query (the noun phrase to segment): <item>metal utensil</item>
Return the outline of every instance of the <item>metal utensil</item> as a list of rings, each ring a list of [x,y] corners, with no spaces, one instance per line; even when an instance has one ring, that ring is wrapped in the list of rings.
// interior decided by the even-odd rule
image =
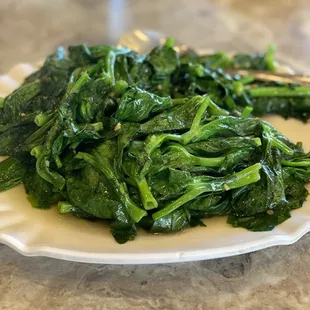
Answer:
[[[119,39],[118,46],[122,46],[127,47],[141,54],[146,54],[150,52],[156,46],[164,44],[168,37],[158,32],[150,30],[138,30],[140,29],[124,33]],[[186,45],[176,40],[174,47],[178,54],[182,54],[190,52],[195,52]]]
[[[121,36],[118,42],[118,46],[125,46],[131,49],[136,51],[141,54],[149,53],[152,49],[158,45],[162,45],[168,37],[156,31],[148,30],[138,30],[127,32],[122,35]],[[238,75],[241,76],[247,76],[251,75],[257,80],[263,81],[289,83],[297,84],[305,86],[310,86],[310,77],[305,75],[300,75],[288,73],[272,72],[265,71],[247,70],[224,70],[224,72],[232,76]],[[194,52],[194,50],[189,47],[181,42],[177,41],[176,40],[174,49],[180,54]]]
[[[224,70],[224,72],[232,76],[238,75],[241,76],[252,76],[256,80],[274,82],[288,83],[297,84],[305,86],[310,86],[310,77],[305,75],[301,75],[286,73],[270,72],[266,71],[248,70]]]

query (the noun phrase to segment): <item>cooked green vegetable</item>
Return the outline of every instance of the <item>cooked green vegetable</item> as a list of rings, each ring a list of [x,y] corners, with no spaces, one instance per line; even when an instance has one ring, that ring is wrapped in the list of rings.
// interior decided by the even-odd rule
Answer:
[[[70,46],[68,56],[62,47],[48,57],[41,69],[27,78],[21,87],[5,98],[0,98],[0,155],[10,156],[0,163],[0,191],[7,190],[23,182],[30,204],[36,208],[46,209],[57,203],[59,212],[90,220],[102,219],[110,224],[112,234],[120,244],[135,238],[138,226],[155,233],[176,232],[187,227],[204,226],[203,218],[225,215],[234,227],[243,227],[255,231],[269,230],[289,218],[291,210],[301,207],[308,194],[304,184],[310,181],[310,155],[304,152],[299,142],[296,146],[269,124],[251,116],[272,113],[307,120],[310,115],[310,89],[298,86],[269,84],[255,81],[252,77],[232,77],[223,73],[221,69],[236,68],[275,70],[274,51],[272,46],[265,54],[249,55],[241,54],[231,57],[224,53],[204,56],[190,54],[179,57],[173,48],[174,40],[170,39],[162,46],[157,47],[148,55],[142,56],[128,49],[108,46]]]
[[[252,55],[242,54],[238,54],[232,57],[225,53],[216,53],[212,55],[197,55],[192,53],[181,56],[181,65],[172,76],[172,90],[170,94],[177,97],[192,96],[198,94],[208,93],[211,97],[219,106],[228,110],[235,115],[240,115],[247,106],[253,108],[253,116],[261,116],[268,113],[278,114],[286,118],[293,117],[306,122],[310,116],[310,87],[302,87],[297,85],[257,81],[251,76],[244,77],[236,76],[232,76],[225,74],[225,69],[243,69],[276,71],[275,49],[272,45],[265,54],[261,53]],[[192,70],[193,66],[201,66],[204,70],[199,75]]]

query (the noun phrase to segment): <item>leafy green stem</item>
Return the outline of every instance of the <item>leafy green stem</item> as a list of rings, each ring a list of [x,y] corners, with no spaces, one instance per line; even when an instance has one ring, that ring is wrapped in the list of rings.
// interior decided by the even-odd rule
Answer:
[[[141,178],[143,179],[137,179],[135,180],[139,190],[143,206],[144,206],[145,210],[149,210],[154,209],[158,207],[158,203],[154,197],[153,196],[147,182],[145,178]]]
[[[182,141],[182,137],[181,135],[173,134],[161,134],[159,135],[153,135],[149,136],[146,140],[146,151],[149,155],[150,154],[157,148],[160,147],[163,142],[169,140],[173,141],[180,142]]]
[[[197,97],[196,101],[197,100],[200,100],[201,102],[197,112],[192,123],[190,130],[182,135],[182,140],[184,144],[186,144],[190,142],[200,126],[201,120],[205,112],[211,101],[212,100],[208,97]]]
[[[73,207],[74,206],[70,203],[66,201],[59,201],[57,205],[58,211],[63,214],[68,213],[70,213],[72,211]]]
[[[300,87],[293,88],[287,87],[261,87],[253,88],[249,90],[251,96],[254,97],[301,97],[310,96],[310,87],[304,87],[300,86]]]
[[[35,122],[37,126],[41,127],[51,120],[54,117],[55,113],[50,111],[46,111],[48,112],[41,113],[36,115],[34,121]]]
[[[210,179],[210,181],[202,181],[198,176],[188,187],[189,191],[176,200],[172,202],[162,209],[154,213],[152,216],[155,221],[169,214],[177,209],[186,203],[192,200],[200,195],[205,192],[216,192],[228,190],[244,186],[249,184],[254,183],[260,180],[260,174],[261,164],[257,163],[245,169],[230,176]]]
[[[253,110],[253,107],[248,106],[246,107],[245,107],[241,115],[242,118],[246,118],[250,115]]]
[[[296,167],[309,167],[310,165],[310,160],[302,161],[293,161],[281,160],[281,164],[285,166]]]
[[[175,39],[173,38],[167,38],[165,43],[164,46],[164,47],[169,48],[173,48],[175,43]]]
[[[218,167],[222,165],[225,159],[225,156],[211,158],[201,157],[190,154],[184,147],[178,144],[173,144],[168,148],[168,152],[164,155],[164,160],[171,164],[174,168],[180,167],[183,165],[194,165],[208,167]]]
[[[264,132],[264,134],[268,140],[269,140],[272,147],[277,148],[285,154],[288,155],[293,155],[294,153],[294,151],[288,146],[286,144],[276,137],[274,133],[275,131],[271,126],[271,125],[265,122],[263,122],[262,125]]]
[[[48,157],[42,153],[37,157],[36,166],[37,173],[44,179],[53,185],[57,190],[61,190],[64,188],[65,184],[65,180],[63,176],[57,172],[50,169],[50,161]]]

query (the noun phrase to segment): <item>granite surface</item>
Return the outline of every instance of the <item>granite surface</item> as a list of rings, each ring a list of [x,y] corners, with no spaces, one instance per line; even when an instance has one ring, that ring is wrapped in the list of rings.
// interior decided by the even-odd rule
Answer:
[[[0,244],[0,309],[141,309],[181,310],[201,309],[310,309],[310,234],[293,245],[272,248],[249,254],[229,258],[190,263],[142,266],[121,266],[84,264],[61,261],[47,258],[27,258]],[[310,72],[310,2],[306,0],[261,1],[237,0],[149,0],[106,0],[0,0],[0,73],[3,73],[16,63],[22,61],[26,62],[38,60],[53,51],[56,46],[82,42],[95,43],[114,43],[122,32],[137,28],[147,28],[161,31],[199,48],[212,48],[226,50],[252,51],[263,50],[271,43],[276,43],[278,50],[278,57],[302,71]]]

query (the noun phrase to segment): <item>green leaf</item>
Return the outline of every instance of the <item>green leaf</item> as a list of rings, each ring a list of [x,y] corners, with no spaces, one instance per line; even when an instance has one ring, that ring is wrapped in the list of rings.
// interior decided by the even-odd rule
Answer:
[[[23,181],[27,195],[28,200],[34,208],[46,209],[50,207],[54,203],[55,203],[62,198],[61,194],[55,191],[53,185],[42,178],[38,174],[35,168],[30,166],[27,171],[23,179]]]
[[[70,174],[66,177],[66,185],[68,198],[71,203],[86,212],[98,218],[105,219],[115,219],[115,213],[121,206],[120,202],[113,197],[110,193],[110,188],[106,179],[90,165],[85,166],[87,167]]]
[[[0,192],[4,191],[16,186],[21,183],[25,173],[26,169],[24,164],[16,158],[14,157],[9,157],[1,162],[0,165]]]
[[[31,105],[31,101],[34,97],[38,95],[40,91],[40,81],[36,80],[36,81],[26,84],[22,86],[16,90],[10,95],[5,98],[4,103],[3,109],[8,121],[13,123],[16,122],[19,117],[26,111],[29,105]]]
[[[173,103],[169,97],[162,98],[153,94],[143,90],[137,87],[132,87],[127,90],[120,100],[118,108],[116,112],[116,118],[123,121],[138,122],[148,118],[152,113],[158,113],[173,106]]]
[[[175,50],[168,44],[168,46],[158,47],[152,50],[152,52],[148,55],[147,60],[152,66],[157,75],[168,75],[172,73],[177,67],[179,65],[179,61],[178,56]]]

